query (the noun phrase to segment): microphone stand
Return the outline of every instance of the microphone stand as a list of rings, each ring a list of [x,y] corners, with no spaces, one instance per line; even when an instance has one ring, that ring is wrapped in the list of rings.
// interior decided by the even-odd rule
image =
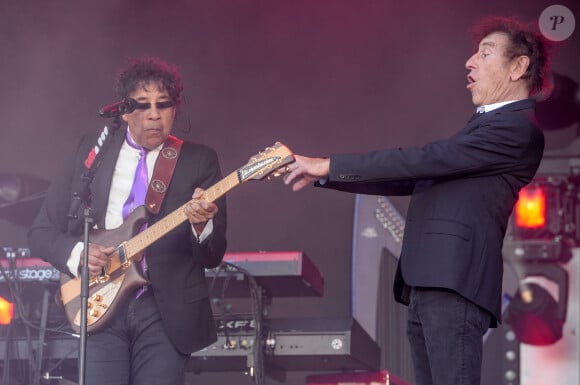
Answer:
[[[68,216],[71,219],[79,219],[77,214],[83,203],[85,207],[83,211],[84,223],[84,236],[83,241],[84,245],[83,258],[83,262],[81,266],[81,284],[80,299],[81,307],[79,357],[78,385],[85,385],[86,352],[87,320],[87,312],[89,292],[88,252],[89,246],[89,234],[93,220],[91,213],[90,185],[102,161],[106,149],[110,140],[107,140],[110,135],[114,135],[121,125],[121,120],[120,115],[115,115],[111,123],[111,131],[105,126],[95,146],[85,162],[87,169],[81,176],[81,191],[73,193],[73,199]],[[92,160],[91,157],[95,148],[99,149]]]

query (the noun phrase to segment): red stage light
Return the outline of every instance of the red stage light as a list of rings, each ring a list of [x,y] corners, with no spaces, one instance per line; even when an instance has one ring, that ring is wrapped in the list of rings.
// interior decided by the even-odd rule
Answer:
[[[546,192],[544,187],[539,185],[529,185],[520,190],[519,197],[515,207],[516,226],[520,228],[529,229],[536,229],[544,227],[546,223]]]
[[[0,297],[0,325],[9,325],[11,322],[13,318],[14,312],[14,305],[3,297]]]

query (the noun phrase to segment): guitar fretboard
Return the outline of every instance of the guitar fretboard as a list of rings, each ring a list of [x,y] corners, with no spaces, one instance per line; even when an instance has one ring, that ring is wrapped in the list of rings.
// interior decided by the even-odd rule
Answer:
[[[185,207],[188,203],[187,202],[161,220],[152,225],[142,232],[133,237],[131,240],[125,242],[125,251],[127,258],[131,258],[174,229],[188,219],[184,212]],[[233,188],[241,183],[239,179],[237,170],[236,170],[206,190],[203,197],[208,202],[213,202]]]

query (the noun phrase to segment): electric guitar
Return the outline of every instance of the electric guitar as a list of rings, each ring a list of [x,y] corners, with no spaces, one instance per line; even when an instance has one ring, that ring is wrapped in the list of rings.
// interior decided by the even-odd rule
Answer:
[[[144,205],[134,210],[121,226],[112,230],[95,230],[90,235],[94,243],[116,246],[116,250],[111,256],[107,266],[100,275],[91,277],[89,281],[89,293],[87,307],[87,332],[97,332],[105,326],[114,314],[119,303],[126,295],[135,293],[135,289],[148,283],[147,279],[142,275],[139,263],[146,247],[150,245],[187,220],[184,210],[186,203],[140,233],[139,230],[147,220],[147,211]],[[280,169],[286,165],[294,162],[294,155],[287,147],[277,141],[273,146],[266,149],[250,158],[249,162],[206,190],[203,197],[207,202],[213,202],[233,188],[251,179],[260,180],[272,174],[277,176],[281,174]],[[81,321],[81,278],[72,278],[65,274],[61,274],[60,293],[67,317],[73,328],[79,332]]]

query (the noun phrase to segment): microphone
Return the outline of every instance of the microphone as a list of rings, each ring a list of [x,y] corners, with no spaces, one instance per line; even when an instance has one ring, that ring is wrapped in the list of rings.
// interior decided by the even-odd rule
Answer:
[[[99,115],[104,118],[118,117],[124,114],[131,113],[136,109],[137,105],[137,100],[130,98],[126,98],[121,101],[108,105],[101,107],[99,111]]]

